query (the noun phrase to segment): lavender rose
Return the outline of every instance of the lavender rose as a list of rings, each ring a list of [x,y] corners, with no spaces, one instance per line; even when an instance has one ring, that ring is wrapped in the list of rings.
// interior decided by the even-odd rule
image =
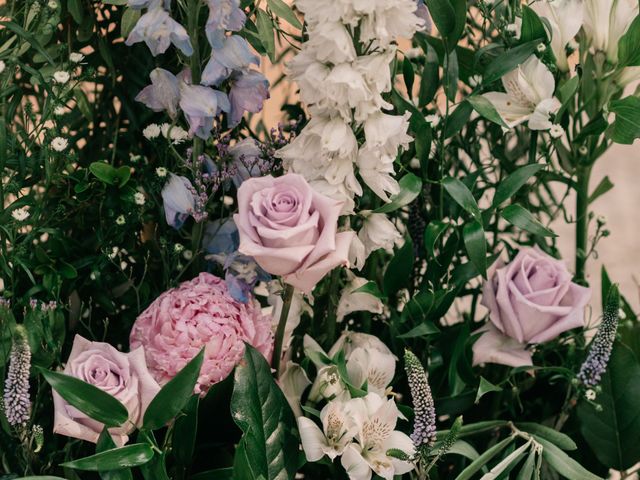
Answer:
[[[318,282],[331,270],[340,265],[347,265],[349,247],[353,238],[353,232],[337,232],[337,222],[342,207],[342,203],[315,192],[301,175],[288,174],[277,178],[269,176],[247,179],[238,190],[239,213],[233,216],[239,231],[240,241],[239,251],[254,258],[263,269],[271,274],[283,276],[283,280],[306,293],[311,291]]]
[[[517,366],[532,364],[531,352],[526,350],[526,345],[550,341],[565,331],[584,325],[584,309],[590,298],[591,290],[574,283],[564,263],[551,257],[538,249],[526,248],[521,250],[512,262],[507,265],[499,264],[490,273],[490,279],[484,284],[482,302],[490,311],[490,323],[483,329],[484,333],[474,345],[474,364],[489,362]]]
[[[65,368],[64,373],[89,383],[113,396],[125,406],[129,414],[129,421],[119,427],[108,429],[116,445],[121,446],[128,441],[128,435],[135,427],[141,425],[144,413],[150,402],[161,388],[148,371],[143,348],[136,349],[129,353],[123,353],[106,343],[92,342],[76,334],[70,355]],[[55,412],[54,432],[68,436],[96,443],[105,425],[92,419],[66,402],[55,390],[53,394]]]

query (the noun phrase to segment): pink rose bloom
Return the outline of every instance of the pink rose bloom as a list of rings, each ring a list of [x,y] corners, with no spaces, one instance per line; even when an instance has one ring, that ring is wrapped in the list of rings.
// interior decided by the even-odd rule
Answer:
[[[274,275],[282,276],[285,282],[308,294],[329,271],[338,266],[348,264],[348,253],[354,232],[337,232],[337,225],[342,203],[315,192],[301,175],[291,173],[277,178],[270,176],[247,179],[238,190],[239,213],[233,216],[239,231],[240,241],[239,252],[253,257],[264,270]]]
[[[143,345],[151,375],[163,386],[205,347],[205,355],[195,392],[204,395],[210,386],[226,378],[244,355],[244,341],[256,348],[269,360],[271,356],[273,344],[271,325],[271,317],[263,315],[259,303],[252,298],[245,304],[237,301],[230,295],[225,281],[209,273],[202,273],[197,277],[163,293],[136,319],[130,335],[131,349]]]
[[[572,282],[572,276],[562,261],[557,260],[538,249],[523,248],[511,263],[505,266],[501,263],[494,267],[483,287],[482,304],[490,310],[490,323],[481,330],[485,332],[473,346],[474,364],[483,363],[497,363],[514,366],[532,365],[532,353],[526,349],[527,344],[535,344],[550,341],[566,331],[578,327],[584,327],[584,309],[591,297],[591,290]]]
[[[88,383],[110,394],[122,403],[129,413],[129,421],[119,427],[110,428],[109,431],[116,445],[123,446],[128,440],[128,434],[137,426],[141,426],[144,413],[150,402],[161,388],[148,371],[143,348],[138,348],[128,353],[123,353],[106,343],[90,341],[76,334],[70,355],[63,373]],[[54,389],[53,396],[55,412],[54,432],[71,437],[96,443],[105,425],[93,419],[67,403]]]

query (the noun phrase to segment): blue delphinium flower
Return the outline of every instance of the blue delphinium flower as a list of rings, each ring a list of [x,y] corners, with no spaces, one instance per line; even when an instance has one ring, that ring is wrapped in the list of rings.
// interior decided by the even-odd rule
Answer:
[[[237,125],[240,121],[245,112],[257,113],[261,111],[265,100],[269,97],[269,83],[262,73],[255,71],[245,71],[232,74],[231,81],[231,86],[229,94],[229,98],[231,106],[228,123],[230,127]]]
[[[179,82],[175,75],[165,69],[157,68],[150,72],[151,85],[144,88],[135,98],[135,100],[144,103],[147,107],[156,112],[166,110],[168,114],[172,119],[176,118],[178,110],[178,105],[180,97]]]
[[[169,225],[176,229],[180,229],[188,217],[194,213],[196,205],[196,201],[194,193],[195,191],[191,183],[186,177],[170,174],[169,179],[161,191],[166,220]]]
[[[206,140],[210,137],[214,119],[222,111],[228,112],[230,108],[229,100],[226,94],[217,90],[207,87],[199,85],[190,85],[182,83],[180,89],[180,100],[179,104],[184,113],[189,125],[189,133]]]
[[[142,15],[129,35],[125,43],[129,46],[139,42],[144,41],[154,56],[165,52],[172,43],[186,55],[189,56],[194,52],[186,29],[176,21],[170,17],[169,13],[160,6],[155,6]]]
[[[202,84],[216,86],[226,79],[235,71],[239,71],[246,70],[252,64],[259,65],[260,58],[252,52],[248,43],[245,39],[237,35],[232,35],[225,38],[220,48],[213,48],[211,57],[204,69],[202,75]]]
[[[224,42],[226,36],[224,31],[240,31],[244,25],[247,17],[240,7],[240,0],[207,0],[209,10],[209,14],[205,29],[206,36],[211,46],[216,49],[221,48]]]
[[[234,185],[238,188],[244,181],[252,177],[258,177],[264,175],[261,168],[263,152],[256,140],[252,138],[245,138],[234,145],[228,148],[228,153],[233,159],[233,164],[237,171],[233,178]]]

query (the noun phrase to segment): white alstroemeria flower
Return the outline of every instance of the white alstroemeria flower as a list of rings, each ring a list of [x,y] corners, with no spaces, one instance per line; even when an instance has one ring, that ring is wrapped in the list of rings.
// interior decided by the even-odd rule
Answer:
[[[528,127],[533,130],[547,130],[553,125],[549,118],[551,113],[555,113],[560,108],[560,102],[553,96],[555,89],[555,80],[548,68],[535,56],[531,56],[522,64],[501,78],[506,92],[490,92],[482,95],[492,103],[506,124],[511,128],[528,121]]]
[[[346,270],[349,281],[342,291],[337,310],[337,321],[340,322],[350,313],[358,311],[366,311],[379,314],[383,312],[383,305],[380,299],[373,295],[365,292],[357,292],[358,289],[368,283],[367,279],[355,276],[351,271]]]
[[[634,66],[632,67],[627,67],[623,68],[620,72],[616,74],[615,79],[616,83],[623,88],[635,81],[640,80],[640,66]]]
[[[367,256],[372,252],[379,249],[392,250],[396,242],[401,240],[402,236],[394,225],[385,214],[377,213],[370,213],[363,210],[362,214],[365,215],[363,226],[359,232],[358,236],[364,245],[366,250]]]
[[[388,354],[393,356],[393,354],[386,344],[377,337],[373,335],[359,332],[345,331],[332,347],[329,352],[329,356],[333,356],[340,350],[344,350],[346,356],[348,359],[352,352],[359,348],[362,348],[366,350],[374,350],[384,354]]]
[[[299,365],[291,361],[288,361],[285,366],[283,372],[279,378],[278,382],[293,412],[296,417],[301,417],[303,414],[300,404],[300,400],[302,395],[306,389],[311,383],[304,369]]]
[[[582,0],[540,0],[531,4],[531,8],[541,17],[547,20],[551,29],[551,47],[556,58],[558,68],[565,72],[569,70],[569,66],[566,53],[566,46],[576,35],[582,26],[584,11]]]
[[[303,343],[305,355],[313,362],[318,371],[316,378],[309,393],[309,400],[316,402],[325,399],[331,400],[336,399],[348,400],[349,396],[349,392],[346,385],[341,377],[337,367],[330,363],[329,356],[315,340],[308,335],[303,336]]]
[[[347,356],[347,371],[350,381],[355,387],[362,388],[366,381],[368,392],[373,392],[379,395],[384,395],[385,391],[393,379],[395,373],[396,359],[394,355],[374,350],[369,350],[362,348],[356,348]]]
[[[332,460],[343,453],[345,449],[352,441],[357,431],[357,427],[346,404],[337,400],[333,400],[324,407],[319,415],[323,426],[322,431],[310,418],[302,417],[297,418],[302,446],[306,457],[309,462],[316,462],[326,455]]]
[[[386,455],[387,451],[391,449],[398,449],[411,456],[415,453],[415,448],[411,440],[406,434],[395,430],[399,412],[393,399],[388,400],[374,393],[370,393],[364,397],[350,400],[347,407],[353,417],[358,429],[354,441],[344,451],[341,461],[351,480],[370,480],[372,472],[387,480],[392,480],[395,475],[401,475],[414,469],[413,463],[402,461]]]
[[[618,41],[627,30],[632,22],[639,12],[639,6],[637,0],[584,0],[584,30],[591,47],[598,51],[606,52],[607,59],[614,64],[618,61]]]

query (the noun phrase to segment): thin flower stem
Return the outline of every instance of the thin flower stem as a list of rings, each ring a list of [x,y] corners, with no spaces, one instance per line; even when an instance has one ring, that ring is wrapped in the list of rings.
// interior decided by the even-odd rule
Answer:
[[[575,262],[575,282],[579,284],[587,286],[586,271],[588,235],[589,215],[588,209],[589,203],[589,193],[588,189],[591,171],[591,166],[579,166],[577,170],[576,203],[576,239]]]
[[[282,353],[285,330],[295,288],[293,286],[286,284],[283,294],[283,304],[276,332],[275,337],[274,345],[272,366],[275,371],[275,377],[278,378]]]

